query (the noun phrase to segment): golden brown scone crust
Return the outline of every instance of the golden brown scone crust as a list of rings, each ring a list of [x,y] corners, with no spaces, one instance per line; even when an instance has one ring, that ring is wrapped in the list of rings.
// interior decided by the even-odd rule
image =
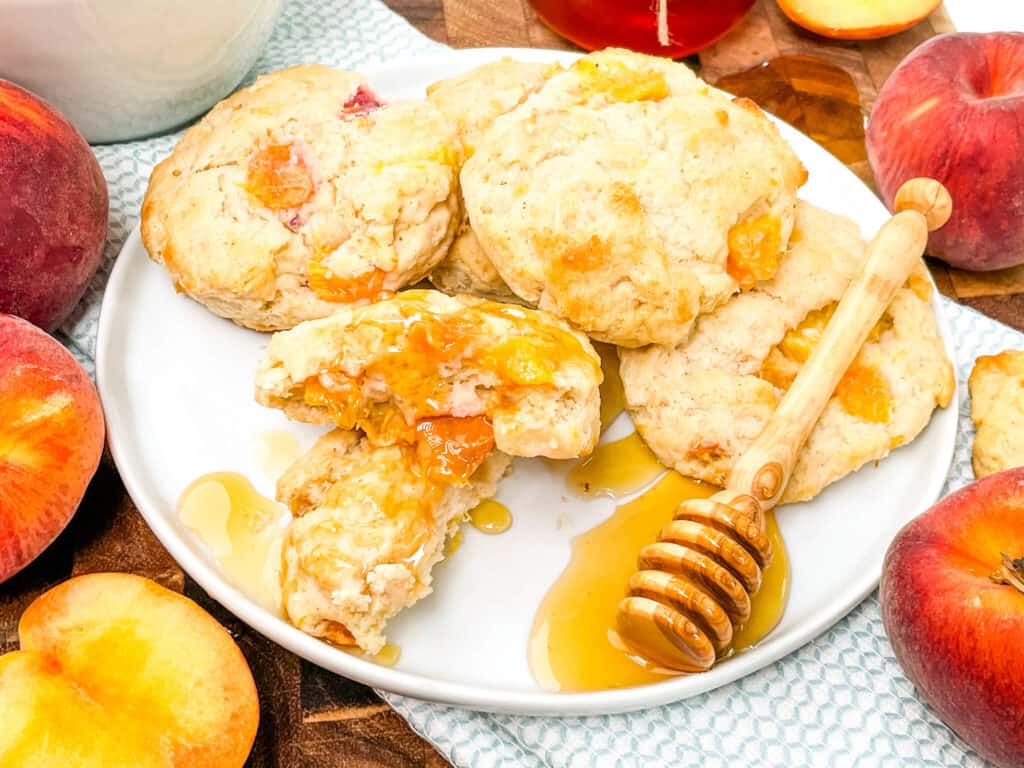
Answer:
[[[1007,469],[1024,465],[1024,350],[1006,350],[996,355],[978,357],[969,379],[972,417],[976,430],[973,446],[972,459],[975,476],[979,478]]]
[[[498,61],[482,65],[458,76],[437,82],[427,88],[427,97],[456,127],[461,146],[461,163],[471,156],[496,118],[512,109],[541,87],[547,77],[559,68],[547,64],[517,61],[506,57]],[[430,274],[430,280],[439,289],[449,294],[468,293],[502,301],[520,301],[506,285],[476,239],[464,212],[449,254]]]
[[[802,334],[789,335],[793,329],[806,329],[809,316],[820,320],[819,333],[829,311],[862,266],[867,250],[853,221],[800,202],[790,248],[773,279],[759,284],[698,320],[691,339],[677,347],[654,346],[641,350],[621,350],[621,373],[630,412],[641,435],[661,461],[685,475],[722,485],[736,460],[761,432],[784,390],[801,366],[800,356],[814,347],[801,345]],[[906,288],[902,288],[851,368],[861,372],[839,387],[850,399],[833,396],[803,450],[782,500],[789,502],[808,500],[829,484],[912,439],[926,426],[935,407],[948,405],[956,384],[927,297],[931,287],[923,263]],[[889,403],[887,416],[874,410]]]
[[[373,447],[360,433],[336,430],[325,435],[279,479],[276,495],[296,516],[285,535],[282,558],[282,589],[285,614],[300,630],[341,645],[356,645],[368,653],[378,653],[385,643],[384,627],[389,619],[431,592],[432,567],[444,557],[444,543],[474,506],[495,493],[496,485],[509,466],[509,458],[499,453],[491,454],[464,485],[429,481],[418,467],[415,450],[408,446]]]
[[[510,455],[572,458],[591,453],[600,435],[599,388],[602,378],[599,357],[585,337],[544,312],[463,295],[451,297],[434,290],[411,290],[365,307],[340,309],[330,317],[308,322],[273,336],[256,373],[256,398],[261,404],[282,409],[290,419],[366,430],[376,443],[408,439],[406,434],[423,419],[444,416],[460,418],[484,416],[491,422],[497,449]],[[323,405],[316,392],[336,393],[333,405]]]
[[[200,122],[188,130],[170,155],[152,173],[142,208],[142,237],[151,257],[168,271],[177,289],[240,325],[260,330],[286,329],[302,321],[328,315],[346,301],[366,301],[374,291],[394,290],[421,280],[446,254],[461,216],[457,189],[458,145],[454,128],[435,107],[425,102],[398,102],[378,108],[360,108],[359,98],[373,95],[362,75],[318,65],[302,65],[266,75],[214,107]],[[253,168],[282,168],[297,175],[302,183],[265,184]],[[311,288],[311,270],[317,270],[321,280]]]
[[[466,209],[479,242],[508,286],[525,301],[565,318],[596,339],[627,347],[684,341],[698,312],[708,312],[737,290],[740,271],[729,264],[768,270],[787,242],[792,225],[797,190],[807,174],[772,122],[750,101],[735,100],[703,83],[682,64],[615,49],[589,55],[562,73],[553,75],[538,92],[494,123],[463,168],[461,178]]]

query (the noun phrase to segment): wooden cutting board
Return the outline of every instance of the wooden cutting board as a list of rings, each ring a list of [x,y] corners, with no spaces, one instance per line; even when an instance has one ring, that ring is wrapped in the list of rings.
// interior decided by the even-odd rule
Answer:
[[[196,600],[222,622],[238,641],[253,671],[261,698],[261,727],[248,766],[255,768],[341,768],[443,766],[445,761],[367,688],[321,670],[270,643],[214,603],[180,569],[153,536],[134,507],[108,457],[102,466],[74,522],[43,556],[21,574],[0,587],[0,652],[17,648],[17,620],[25,606],[40,593],[72,575],[96,571],[129,571],[145,575]],[[943,9],[913,29],[883,41],[835,44],[791,26],[771,0],[761,0],[745,21],[724,39],[690,61],[712,82],[738,74],[769,60],[787,57],[756,77],[740,80],[773,110],[822,141],[868,182],[871,174],[864,159],[862,141],[849,116],[867,116],[882,83],[901,58],[923,40],[952,28]],[[538,21],[526,0],[385,0],[427,35],[456,47],[493,46],[573,48]],[[1024,330],[1024,269],[992,275],[970,275],[935,264],[933,270],[944,292]]]

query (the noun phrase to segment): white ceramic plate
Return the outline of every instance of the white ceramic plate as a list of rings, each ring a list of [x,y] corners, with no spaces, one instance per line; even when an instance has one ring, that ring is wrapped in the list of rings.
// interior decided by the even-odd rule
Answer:
[[[435,593],[398,617],[389,627],[389,639],[402,647],[401,661],[393,668],[378,666],[305,635],[252,600],[227,581],[202,543],[179,521],[174,505],[185,487],[203,473],[231,469],[247,475],[261,492],[272,495],[273,479],[262,475],[254,453],[259,436],[269,429],[290,429],[308,447],[321,429],[288,423],[281,413],[254,404],[252,374],[269,336],[242,329],[175,293],[165,272],[148,260],[136,230],[124,246],[109,282],[100,318],[97,369],[113,455],[129,492],[153,530],[181,566],[215,599],[261,633],[313,663],[370,685],[415,697],[494,711],[539,714],[611,713],[665,703],[698,694],[751,673],[805,644],[841,618],[876,586],[886,547],[901,526],[937,499],[953,452],[957,408],[939,411],[917,441],[836,484],[809,503],[785,507],[778,516],[792,562],[792,594],[782,622],[759,646],[724,662],[709,673],[637,688],[581,694],[558,694],[540,690],[529,673],[526,644],[534,613],[545,593],[568,561],[572,537],[600,523],[613,512],[613,501],[584,502],[568,497],[562,474],[541,461],[517,460],[513,474],[502,482],[498,497],[515,513],[515,524],[504,536],[487,536],[468,528],[459,553],[435,570]],[[781,128],[811,173],[802,195],[815,203],[852,216],[870,236],[887,216],[882,204],[853,174],[818,145],[787,125]],[[439,57],[383,67],[366,74],[385,98],[421,96],[425,85],[505,54],[540,61],[566,60],[565,53],[505,50],[452,51]],[[633,428],[622,415],[609,436],[620,437]],[[942,335],[952,358],[949,329],[936,304]]]

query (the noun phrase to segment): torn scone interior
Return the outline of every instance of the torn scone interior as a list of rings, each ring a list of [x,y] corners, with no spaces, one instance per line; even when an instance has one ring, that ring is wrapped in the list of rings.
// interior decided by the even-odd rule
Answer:
[[[353,431],[335,430],[325,435],[278,480],[277,496],[296,516],[285,536],[282,558],[283,607],[289,620],[303,631],[341,645],[355,645],[373,655],[385,645],[385,622],[431,592],[432,567],[443,558],[444,543],[474,506],[495,493],[497,482],[509,466],[508,456],[491,451],[466,479],[436,479],[413,445],[373,446],[365,436]]]
[[[587,339],[547,313],[466,296],[450,297],[436,291],[408,291],[365,307],[343,309],[327,318],[308,322],[273,337],[256,374],[256,399],[262,404],[281,409],[293,420],[363,430],[374,444],[410,443],[435,457],[434,473],[467,475],[492,446],[509,455],[573,458],[590,453],[599,438],[599,388],[602,378],[599,358]]]

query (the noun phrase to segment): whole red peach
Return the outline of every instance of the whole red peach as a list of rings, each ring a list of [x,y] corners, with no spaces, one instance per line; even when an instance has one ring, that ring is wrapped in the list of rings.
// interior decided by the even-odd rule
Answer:
[[[954,266],[973,270],[992,270],[1024,263],[1024,32],[1000,32],[980,34],[954,33],[935,37],[916,48],[892,73],[879,93],[867,130],[867,151],[883,201],[891,208],[898,187],[912,177],[926,176],[940,180],[950,192],[954,203],[951,221],[930,235],[928,252]]]
[[[889,548],[883,568],[881,594],[883,621],[898,662],[919,693],[942,720],[984,757],[1005,768],[1024,766],[1024,467],[993,474],[947,497],[903,528]]]
[[[38,556],[65,527],[75,512],[98,465],[103,449],[104,420],[97,392],[85,372],[68,351],[46,333],[21,318],[0,314],[0,583],[16,573]]]
[[[39,98],[7,81],[0,80],[0,310],[26,319],[50,332],[68,318],[100,264],[108,219],[108,192],[98,162],[83,138],[68,121]]]

